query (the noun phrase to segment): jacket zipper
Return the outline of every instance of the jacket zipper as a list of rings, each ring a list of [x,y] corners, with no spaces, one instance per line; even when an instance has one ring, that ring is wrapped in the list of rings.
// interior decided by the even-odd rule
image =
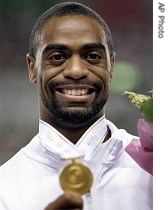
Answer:
[[[91,197],[91,193],[90,190],[87,194],[86,192],[86,200],[87,206],[86,210],[93,210],[92,201]]]

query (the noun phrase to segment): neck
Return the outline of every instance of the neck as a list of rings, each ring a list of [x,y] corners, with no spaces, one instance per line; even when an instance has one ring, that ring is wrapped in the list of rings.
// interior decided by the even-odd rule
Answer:
[[[76,144],[78,141],[82,136],[89,128],[91,126],[100,118],[104,115],[103,114],[99,114],[94,118],[85,123],[79,125],[74,124],[70,124],[62,123],[59,122],[55,119],[47,118],[43,116],[41,116],[41,119],[49,124],[57,130],[68,139],[73,143]],[[107,140],[107,139],[109,135],[108,133],[105,140]]]
[[[39,132],[40,138],[41,143],[43,144],[45,148],[53,153],[57,154],[62,158],[74,158],[84,156],[84,159],[87,161],[91,159],[97,150],[101,145],[103,142],[107,141],[110,136],[110,131],[108,128],[106,120],[103,116],[94,123],[82,136],[74,146],[73,143],[69,141],[69,138],[67,138],[48,124],[40,120]]]

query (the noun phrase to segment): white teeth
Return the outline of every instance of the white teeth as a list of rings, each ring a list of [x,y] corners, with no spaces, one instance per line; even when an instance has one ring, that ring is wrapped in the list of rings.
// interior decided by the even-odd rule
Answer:
[[[74,89],[72,89],[72,93],[70,94],[74,95],[78,95],[75,93],[78,92]]]
[[[85,95],[88,93],[88,89],[64,89],[63,93],[64,91],[64,94],[72,95],[76,96]]]
[[[67,90],[67,94],[71,95],[72,90],[71,92],[71,90]]]
[[[81,93],[83,96],[85,94],[85,90],[83,89]]]
[[[76,95],[81,95],[81,90],[77,89],[79,90],[76,90]]]

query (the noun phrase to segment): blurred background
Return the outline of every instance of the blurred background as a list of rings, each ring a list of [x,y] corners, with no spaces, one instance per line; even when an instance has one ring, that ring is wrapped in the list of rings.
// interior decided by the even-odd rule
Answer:
[[[0,166],[10,158],[22,147],[26,145],[38,131],[38,110],[37,91],[36,86],[32,86],[29,81],[25,57],[28,50],[28,43],[31,30],[35,22],[39,15],[55,3],[65,2],[67,1],[49,0],[22,0],[12,1],[0,0],[0,46],[1,50],[0,59]],[[141,117],[138,109],[131,104],[127,97],[122,95],[125,90],[141,93],[145,93],[153,89],[153,0],[143,0],[139,1],[131,0],[82,0],[74,2],[79,2],[89,6],[99,13],[105,19],[111,30],[113,38],[116,55],[116,63],[114,80],[111,86],[109,101],[106,106],[106,114],[107,118],[115,123],[119,128],[123,128],[133,134],[137,135],[137,130],[136,126],[138,118]]]

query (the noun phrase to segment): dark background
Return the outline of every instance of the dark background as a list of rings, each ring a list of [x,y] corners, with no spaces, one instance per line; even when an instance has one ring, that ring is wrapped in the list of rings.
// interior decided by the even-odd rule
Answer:
[[[49,0],[22,0],[12,1],[0,0],[0,90],[0,165],[2,164],[15,154],[21,147],[27,144],[38,131],[38,114],[37,93],[36,86],[32,86],[29,81],[25,57],[28,50],[28,43],[31,30],[38,16],[52,5],[65,1]],[[115,1],[111,0],[92,0],[88,1],[84,0],[82,1],[77,1],[89,6],[95,10],[105,19],[111,30],[113,38],[116,55],[116,60],[115,77],[114,82],[111,87],[110,97],[106,107],[106,114],[107,118],[114,122],[119,128],[124,128],[131,133],[137,135],[137,131],[136,127],[137,119],[141,117],[139,110],[131,104],[127,98],[121,94],[126,90],[142,93],[152,90],[153,82],[153,0],[119,0]]]

